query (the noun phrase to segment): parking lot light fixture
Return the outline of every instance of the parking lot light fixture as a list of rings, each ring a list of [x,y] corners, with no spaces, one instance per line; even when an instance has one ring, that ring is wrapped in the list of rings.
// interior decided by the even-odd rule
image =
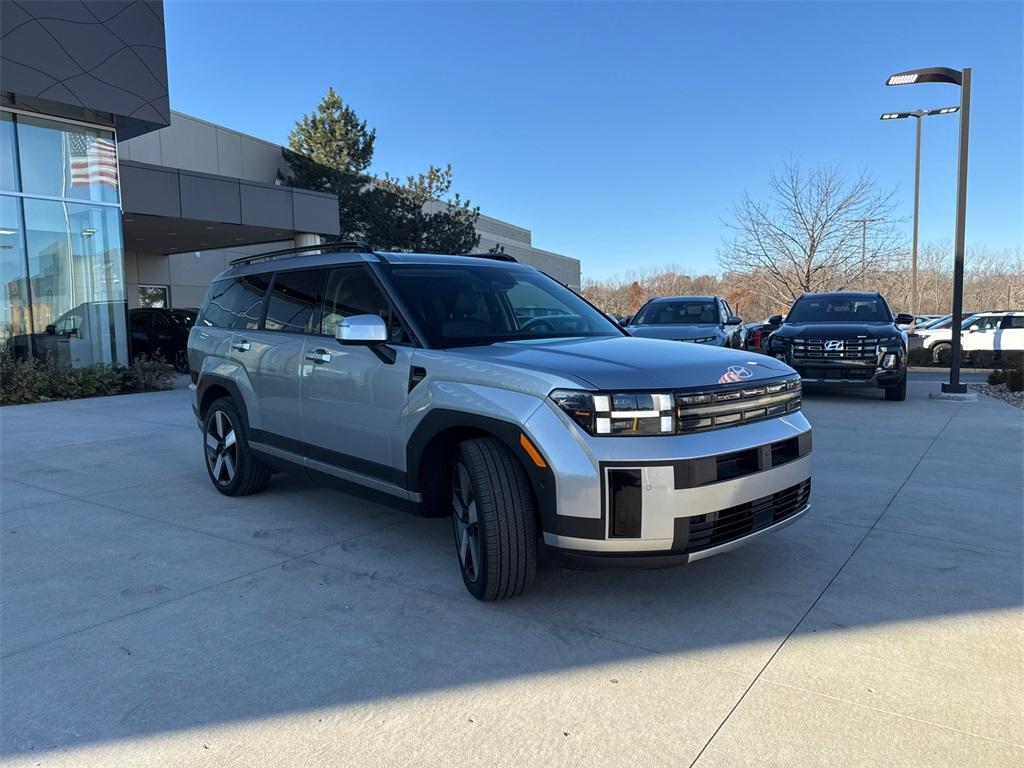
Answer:
[[[923,83],[945,83],[957,85],[961,88],[957,186],[957,198],[954,253],[954,270],[952,308],[952,316],[958,319],[962,314],[968,158],[971,78],[971,67],[960,70],[943,67],[934,67],[899,72],[889,76],[885,84],[889,86]],[[952,343],[949,382],[942,384],[942,392],[949,394],[962,394],[967,392],[966,385],[960,383],[961,326],[955,321],[952,325]],[[939,108],[940,115],[943,110],[956,111],[953,107]]]
[[[922,117],[953,113],[959,110],[959,106],[952,106],[927,110],[921,109],[910,111],[884,113],[880,116],[880,120],[904,119],[912,117],[917,118],[916,129],[916,140],[915,161],[912,252],[911,297],[911,314],[917,315],[918,311],[918,296],[917,283],[918,261],[918,235],[921,145],[921,121]]]

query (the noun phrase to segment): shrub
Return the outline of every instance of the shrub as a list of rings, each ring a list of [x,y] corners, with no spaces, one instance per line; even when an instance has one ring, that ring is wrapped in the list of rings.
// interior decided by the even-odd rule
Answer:
[[[141,355],[135,358],[131,367],[125,370],[125,376],[124,380],[125,390],[134,392],[157,391],[170,389],[177,374],[172,365],[166,362],[161,355],[150,358]]]
[[[1005,384],[1010,391],[1017,392],[1024,391],[1024,369],[1018,368],[1013,369],[1007,369],[1005,372]]]
[[[997,369],[990,373],[987,379],[988,384],[993,385],[999,385],[1005,383],[1005,372],[1001,370]]]
[[[933,365],[932,350],[921,348],[916,348],[908,350],[908,365],[913,366],[929,366]]]
[[[70,368],[42,362],[32,358],[17,359],[0,350],[0,404],[6,405],[110,395],[126,392],[139,392],[171,389],[176,373],[171,365],[160,358],[137,357],[130,369],[106,364],[96,364],[81,368]]]

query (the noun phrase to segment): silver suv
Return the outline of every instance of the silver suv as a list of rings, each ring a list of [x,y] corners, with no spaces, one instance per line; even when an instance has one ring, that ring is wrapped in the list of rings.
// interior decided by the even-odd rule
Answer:
[[[693,561],[728,550],[797,519],[809,509],[811,431],[802,413],[799,376],[781,361],[740,351],[632,337],[586,301],[550,277],[503,256],[465,257],[370,252],[363,248],[332,246],[330,253],[288,252],[238,261],[213,281],[189,340],[192,403],[201,429],[208,475],[223,494],[243,495],[264,489],[273,471],[294,471],[427,516],[452,516],[457,557],[466,589],[483,601],[518,595],[532,581],[539,555],[550,554],[569,564],[657,566]]]

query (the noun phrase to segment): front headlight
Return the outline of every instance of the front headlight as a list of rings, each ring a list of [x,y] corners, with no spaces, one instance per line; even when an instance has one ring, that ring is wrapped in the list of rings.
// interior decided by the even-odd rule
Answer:
[[[603,393],[573,390],[555,390],[550,396],[554,403],[566,413],[573,421],[590,434],[606,436],[635,436],[672,434],[675,430],[675,410],[672,393]]]

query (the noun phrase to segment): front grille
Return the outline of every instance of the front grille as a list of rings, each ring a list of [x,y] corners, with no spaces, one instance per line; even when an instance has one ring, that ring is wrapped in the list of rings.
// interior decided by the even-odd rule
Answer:
[[[810,493],[810,478],[798,484],[759,499],[712,513],[689,518],[689,534],[685,551],[694,552],[723,544],[754,532],[783,520],[797,513],[808,504]]]
[[[818,360],[875,360],[877,356],[877,346],[880,341],[876,338],[862,338],[839,340],[795,338],[792,341],[792,356],[795,361]]]
[[[740,385],[724,387],[712,390],[678,393],[676,397],[678,415],[677,434],[684,434],[707,431],[779,416],[801,409],[801,386],[799,377],[790,377],[752,385]]]

